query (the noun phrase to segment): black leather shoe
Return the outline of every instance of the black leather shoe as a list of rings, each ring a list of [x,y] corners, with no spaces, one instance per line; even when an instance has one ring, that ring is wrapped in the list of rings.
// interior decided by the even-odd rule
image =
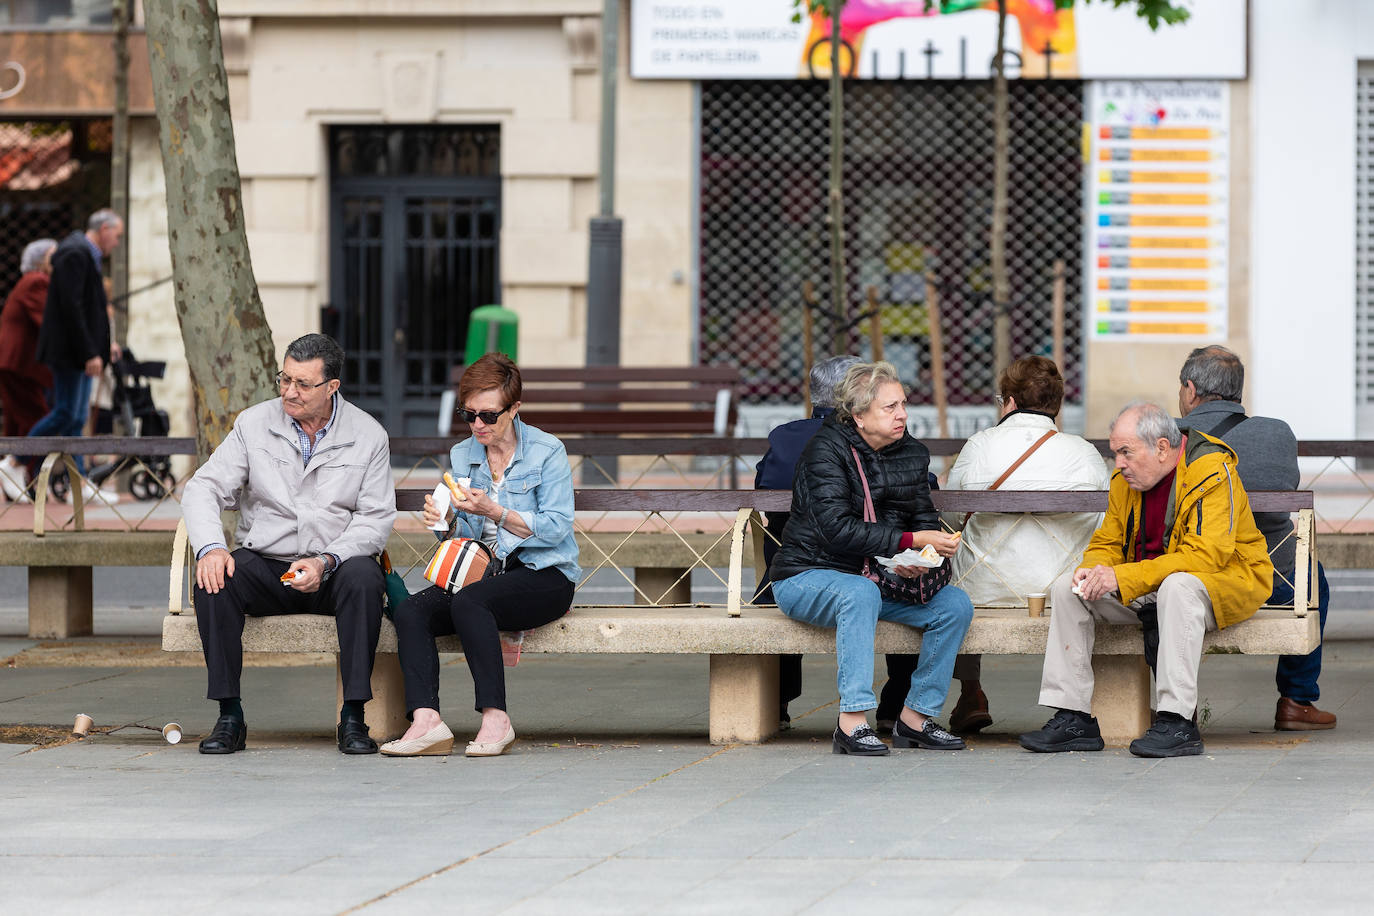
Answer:
[[[866,724],[858,726],[851,735],[846,735],[837,723],[833,736],[832,749],[833,754],[844,754],[864,756],[878,756],[890,754],[890,748],[878,738],[872,729]]]
[[[927,718],[921,730],[915,731],[898,717],[893,726],[893,747],[905,749],[915,748],[935,750],[961,750],[966,748],[965,742],[938,725],[933,719]]]
[[[232,716],[225,715],[218,718],[210,734],[199,743],[199,752],[203,754],[230,754],[245,748],[247,731],[245,720]]]
[[[349,717],[342,720],[338,726],[337,735],[338,750],[345,754],[356,755],[373,754],[378,752],[378,745],[369,735],[367,726],[363,720]]]

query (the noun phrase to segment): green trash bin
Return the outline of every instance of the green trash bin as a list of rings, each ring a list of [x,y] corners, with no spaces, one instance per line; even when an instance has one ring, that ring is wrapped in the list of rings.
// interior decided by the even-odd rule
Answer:
[[[501,352],[513,360],[518,360],[518,317],[515,312],[500,305],[486,305],[474,309],[471,314],[465,353],[465,364],[470,365],[482,356],[490,352]]]

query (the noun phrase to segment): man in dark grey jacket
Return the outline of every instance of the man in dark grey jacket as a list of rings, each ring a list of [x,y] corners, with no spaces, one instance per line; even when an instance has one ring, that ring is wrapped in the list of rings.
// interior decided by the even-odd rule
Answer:
[[[1183,418],[1178,424],[1185,430],[1195,429],[1221,439],[1238,453],[1241,481],[1247,492],[1297,489],[1300,480],[1296,437],[1287,423],[1274,418],[1246,416],[1241,400],[1244,378],[1242,361],[1226,347],[1210,346],[1193,350],[1180,371],[1179,407]],[[1281,656],[1275,673],[1279,696],[1274,724],[1277,730],[1310,730],[1335,728],[1336,716],[1312,705],[1319,697],[1318,681],[1321,665],[1321,646],[1306,656]],[[1269,603],[1284,604],[1292,602],[1296,544],[1289,514],[1255,512],[1255,522],[1265,537],[1275,569],[1275,585]],[[1318,597],[1320,624],[1324,631],[1329,602],[1329,588],[1323,568],[1318,564]]]

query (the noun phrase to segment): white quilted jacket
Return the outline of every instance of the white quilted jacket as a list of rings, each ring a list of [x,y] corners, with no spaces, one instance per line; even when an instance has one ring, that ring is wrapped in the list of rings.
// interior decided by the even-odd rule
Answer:
[[[963,543],[952,560],[952,582],[965,590],[975,605],[1025,607],[1027,593],[1048,593],[1050,584],[1063,572],[1076,567],[1092,535],[1101,522],[1101,514],[1071,513],[1039,514],[976,513],[964,529]],[[1052,419],[1033,413],[1012,413],[998,425],[970,436],[950,471],[945,488],[953,490],[981,490],[986,489],[1037,440],[1054,427]],[[1086,439],[1061,432],[1045,443],[997,489],[1002,490],[1107,490],[1110,476],[1105,460]],[[945,514],[946,523],[957,529],[964,515]]]

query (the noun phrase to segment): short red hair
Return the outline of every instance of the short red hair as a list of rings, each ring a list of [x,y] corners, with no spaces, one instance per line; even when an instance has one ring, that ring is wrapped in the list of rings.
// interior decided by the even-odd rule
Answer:
[[[502,408],[508,407],[521,399],[522,383],[520,372],[516,364],[504,354],[493,352],[483,356],[467,367],[460,380],[458,394],[460,407],[466,407],[469,397],[488,390],[500,390],[504,401]]]

